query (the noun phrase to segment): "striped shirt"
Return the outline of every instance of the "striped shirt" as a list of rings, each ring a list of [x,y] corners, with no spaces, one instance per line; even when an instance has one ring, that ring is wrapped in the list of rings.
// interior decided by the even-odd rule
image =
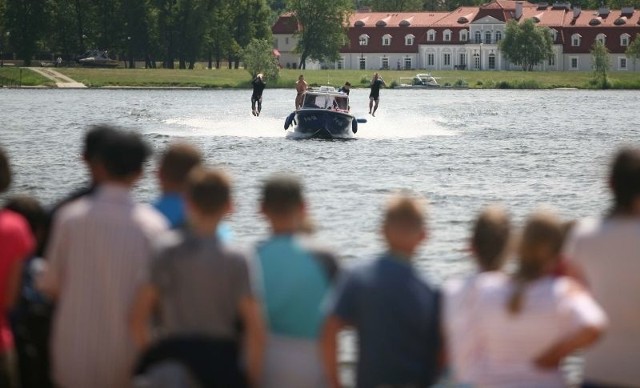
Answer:
[[[128,330],[128,319],[132,303],[138,287],[147,278],[153,238],[168,227],[162,216],[147,205],[135,204],[126,188],[110,185],[103,185],[93,195],[84,197],[63,207],[55,218],[51,242],[46,253],[50,266],[42,281],[42,288],[57,293],[58,297],[52,331],[52,352],[53,376],[55,383],[66,388],[85,387],[128,387],[135,354],[133,343]]]

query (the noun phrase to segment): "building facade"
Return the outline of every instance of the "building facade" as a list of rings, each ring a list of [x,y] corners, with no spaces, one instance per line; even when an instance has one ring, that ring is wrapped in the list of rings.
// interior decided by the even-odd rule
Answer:
[[[511,19],[521,23],[530,18],[538,25],[549,28],[553,41],[553,57],[537,66],[535,70],[566,71],[587,71],[592,69],[591,47],[597,40],[602,41],[610,52],[610,69],[616,71],[640,71],[640,65],[625,56],[626,49],[640,31],[640,11],[630,8],[611,10],[605,7],[595,10],[582,10],[567,3],[544,3],[534,4],[524,1],[494,0],[480,7],[462,7],[450,12],[381,13],[361,11],[356,12],[351,16],[348,32],[348,43],[340,52],[341,59],[335,63],[324,64],[324,67],[367,70],[390,69],[461,70],[514,70],[520,68],[508,62],[499,49],[499,42],[504,38],[506,25]],[[282,67],[292,67],[298,64],[299,56],[293,51],[297,43],[295,32],[300,28],[293,14],[286,14],[281,16],[273,27],[274,44],[281,54],[280,63]],[[320,68],[319,63],[307,63],[307,68]]]

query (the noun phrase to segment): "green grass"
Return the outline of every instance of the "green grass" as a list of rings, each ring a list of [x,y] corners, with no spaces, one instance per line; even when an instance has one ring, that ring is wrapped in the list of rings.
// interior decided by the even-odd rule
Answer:
[[[250,88],[250,75],[245,69],[208,69],[198,68],[194,70],[162,69],[119,69],[62,68],[57,70],[79,82],[91,87],[118,86],[149,87],[192,87],[215,88]],[[433,75],[439,78],[439,84],[465,84],[472,88],[535,89],[566,88],[579,88],[584,89],[593,88],[591,81],[593,77],[593,72],[533,72],[511,71],[434,71]],[[299,74],[303,74],[310,85],[327,85],[340,86],[349,80],[354,87],[368,87],[368,82],[374,72],[370,70],[300,70],[282,69],[278,81],[267,80],[268,88],[293,88]],[[608,78],[613,88],[624,89],[640,89],[638,72],[610,72]],[[426,70],[407,70],[399,71],[389,70],[379,72],[389,87],[393,82],[398,83],[400,78],[409,78]]]
[[[39,74],[26,69],[22,69],[15,67],[0,67],[0,86],[50,86],[55,86],[55,83],[42,76]]]

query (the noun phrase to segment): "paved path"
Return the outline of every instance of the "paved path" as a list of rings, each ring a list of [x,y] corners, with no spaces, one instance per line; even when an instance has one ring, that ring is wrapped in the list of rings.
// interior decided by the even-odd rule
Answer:
[[[86,88],[85,85],[70,78],[53,69],[49,68],[37,67],[29,67],[29,69],[34,71],[51,80],[56,83],[57,88]]]

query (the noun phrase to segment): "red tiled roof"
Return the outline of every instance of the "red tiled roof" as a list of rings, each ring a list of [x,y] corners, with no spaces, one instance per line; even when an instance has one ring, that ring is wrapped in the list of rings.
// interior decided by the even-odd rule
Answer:
[[[291,13],[285,13],[278,18],[276,22],[272,27],[272,34],[293,34],[299,31],[300,27],[295,16]]]
[[[443,18],[434,24],[434,26],[439,27],[468,27],[469,23],[474,20],[476,16],[479,11],[479,7],[459,7],[459,8],[449,13]],[[462,21],[463,17],[466,22]]]
[[[387,28],[396,27],[400,27],[400,23],[404,21],[403,25],[410,24],[405,27],[424,27],[431,26],[436,22],[450,13],[446,12],[404,12],[396,13],[374,12],[356,12],[350,16],[350,27],[355,29],[359,28],[376,27],[377,23],[381,21],[385,22]]]

